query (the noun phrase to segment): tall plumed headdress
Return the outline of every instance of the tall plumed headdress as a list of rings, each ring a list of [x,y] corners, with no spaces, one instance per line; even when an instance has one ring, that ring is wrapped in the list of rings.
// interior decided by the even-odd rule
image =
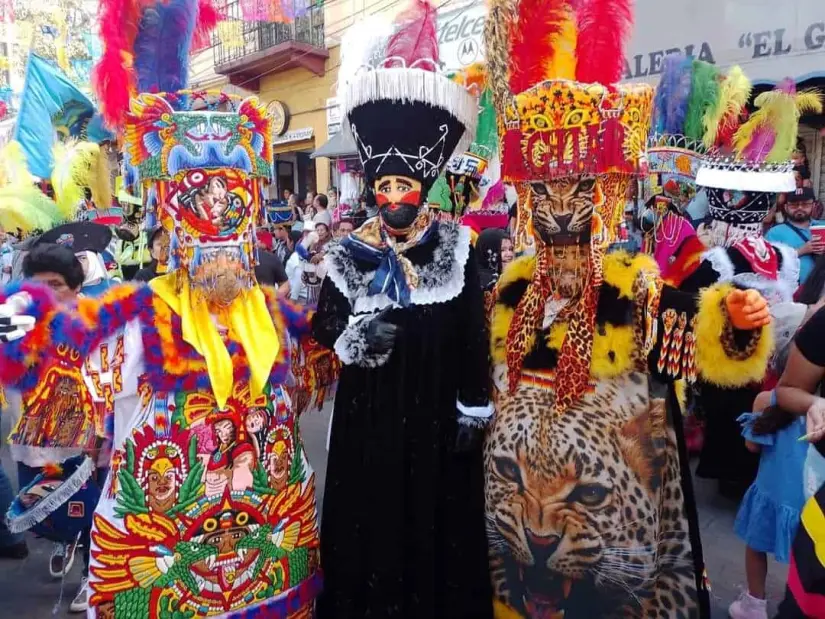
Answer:
[[[739,67],[733,67],[726,77],[714,65],[678,54],[672,54],[665,57],[663,72],[655,94],[653,124],[649,139],[648,156],[649,175],[646,187],[646,195],[665,194],[679,206],[684,207],[695,193],[695,181],[698,170],[707,152],[716,142],[718,124],[722,118],[739,117],[750,95],[751,85]]]
[[[221,18],[213,0],[100,0],[98,19],[103,53],[92,74],[93,87],[101,104],[103,115],[110,128],[120,130],[129,109],[129,99],[141,92],[175,92],[187,87],[190,50],[202,43]]]
[[[515,184],[519,193],[519,210],[516,243],[521,246],[531,243],[529,183],[588,175],[596,176],[598,186],[593,240],[604,245],[614,237],[623,212],[619,204],[632,174],[644,171],[644,156],[652,103],[652,89],[646,85],[615,85],[622,77],[624,44],[632,25],[631,0],[493,0],[485,28],[488,78],[498,110],[502,175],[503,181]]]
[[[757,95],[753,103],[755,111],[747,117],[735,109],[741,99],[741,93],[731,105],[730,94],[736,88],[727,84],[728,80],[744,81],[744,76],[734,74],[733,69],[721,85],[722,99],[706,117],[704,140],[709,149],[697,176],[697,185],[724,190],[775,193],[795,190],[792,155],[797,143],[799,119],[805,113],[821,114],[823,110],[822,95],[814,90],[797,91],[795,83],[790,77],[782,81],[772,90]]]
[[[387,38],[387,27],[378,27],[370,32],[363,32],[366,41],[351,48],[343,47],[342,72],[339,76],[339,92],[343,91],[343,108],[369,185],[378,177],[386,175],[402,175],[421,181],[425,193],[437,179],[454,152],[462,152],[469,146],[475,134],[478,114],[477,99],[463,86],[440,72],[435,9],[427,0],[414,0],[412,6],[398,17],[394,32]],[[364,29],[356,25],[356,33]]]

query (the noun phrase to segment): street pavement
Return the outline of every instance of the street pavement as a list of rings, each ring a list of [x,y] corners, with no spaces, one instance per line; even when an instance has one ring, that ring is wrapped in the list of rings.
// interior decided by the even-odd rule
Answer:
[[[52,612],[60,596],[61,582],[51,578],[48,572],[48,562],[52,544],[29,538],[30,557],[22,561],[0,561],[0,619],[47,619],[53,616],[58,619],[82,616],[69,614],[67,608],[78,587],[82,572],[82,560],[78,554],[74,566],[65,579],[63,599],[55,616]],[[736,503],[717,495],[714,482],[696,479],[696,491],[700,512],[700,526],[706,562],[713,589],[712,618],[717,619],[727,617],[727,608],[745,586],[744,561],[744,546],[732,532],[737,507]],[[309,459],[315,471],[319,504],[322,503],[327,456],[325,447],[328,423],[331,408],[328,404],[323,411],[306,413],[301,420],[302,433]],[[771,600],[771,614],[783,593],[787,569],[771,561],[769,568],[768,595]],[[0,452],[5,470],[16,485],[16,475],[5,444]],[[3,424],[1,436],[7,436],[8,428]]]

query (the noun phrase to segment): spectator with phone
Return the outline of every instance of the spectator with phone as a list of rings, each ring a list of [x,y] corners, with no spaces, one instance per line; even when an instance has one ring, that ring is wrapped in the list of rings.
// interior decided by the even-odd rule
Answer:
[[[764,236],[768,241],[785,244],[796,249],[800,259],[800,284],[804,283],[814,266],[816,256],[825,253],[825,221],[812,219],[812,215],[816,197],[813,190],[809,187],[805,187],[796,192],[787,194],[784,208],[785,222],[774,227]]]

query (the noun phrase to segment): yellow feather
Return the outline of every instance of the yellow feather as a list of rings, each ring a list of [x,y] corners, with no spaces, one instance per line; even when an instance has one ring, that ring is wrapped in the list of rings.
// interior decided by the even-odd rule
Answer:
[[[814,89],[808,89],[797,92],[796,101],[797,110],[802,114],[821,114],[823,110],[822,94],[818,91]]]
[[[734,115],[738,116],[750,97],[752,86],[750,81],[739,66],[734,66],[728,72],[720,87],[720,94],[717,103],[706,111],[703,121],[705,130],[703,141],[706,147],[711,147],[715,143],[721,123],[725,119]]]
[[[108,159],[105,149],[94,143],[73,141],[56,145],[54,149],[55,164],[51,179],[60,213],[66,220],[74,218],[79,205],[85,196],[84,190],[88,187],[92,193],[92,199],[98,208],[109,208],[111,199],[111,192]]]
[[[560,34],[551,36],[554,54],[548,61],[545,68],[547,79],[575,79],[577,61],[576,57],[577,31],[575,15],[572,11],[568,10],[568,17],[563,21]]]

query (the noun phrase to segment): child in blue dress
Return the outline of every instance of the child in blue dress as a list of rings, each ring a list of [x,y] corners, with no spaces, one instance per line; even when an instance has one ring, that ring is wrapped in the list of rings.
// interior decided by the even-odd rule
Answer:
[[[745,563],[748,588],[728,609],[732,619],[767,619],[765,583],[767,575],[767,554],[772,553],[778,562],[789,563],[791,546],[800,521],[800,513],[805,500],[803,488],[803,471],[808,444],[799,440],[805,433],[805,418],[786,413],[777,408],[775,391],[759,393],[754,403],[754,410],[763,412],[745,413],[739,417],[748,450],[761,453],[757,477],[744,496],[735,521],[735,532],[746,544]]]

